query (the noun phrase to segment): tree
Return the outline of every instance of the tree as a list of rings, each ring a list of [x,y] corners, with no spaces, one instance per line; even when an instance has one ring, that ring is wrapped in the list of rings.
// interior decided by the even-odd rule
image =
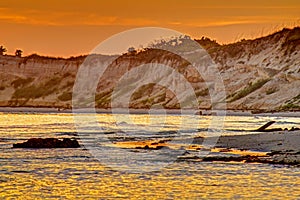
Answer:
[[[0,47],[0,55],[3,55],[7,50],[5,47],[1,46]]]
[[[20,57],[22,56],[23,51],[19,49],[18,48],[15,52],[15,56]]]

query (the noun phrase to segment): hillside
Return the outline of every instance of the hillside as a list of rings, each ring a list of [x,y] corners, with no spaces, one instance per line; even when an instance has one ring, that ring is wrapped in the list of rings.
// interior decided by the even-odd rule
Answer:
[[[221,45],[207,38],[196,40],[206,50],[217,65],[226,88],[226,100],[228,109],[277,111],[282,110],[300,110],[300,27],[292,29],[284,29],[271,35],[253,40],[243,40],[234,44]],[[14,56],[0,55],[0,106],[18,106],[51,107],[72,108],[72,90],[78,69],[85,60],[85,56],[67,59],[46,57],[35,55],[20,58]],[[95,100],[97,108],[110,108],[111,95],[118,80],[128,71],[142,64],[151,63],[161,63],[172,67],[184,76],[194,89],[201,109],[211,109],[211,104],[208,86],[201,75],[190,67],[188,62],[171,53],[154,49],[146,49],[142,51],[124,54],[111,63],[99,81]],[[136,90],[130,98],[130,108],[149,108],[154,105],[158,105],[168,108],[179,108],[178,100],[173,92],[159,85],[147,84]],[[111,56],[92,55],[96,58],[104,61],[116,58]],[[175,82],[175,87],[181,87],[181,82]],[[165,80],[172,81],[170,76]]]

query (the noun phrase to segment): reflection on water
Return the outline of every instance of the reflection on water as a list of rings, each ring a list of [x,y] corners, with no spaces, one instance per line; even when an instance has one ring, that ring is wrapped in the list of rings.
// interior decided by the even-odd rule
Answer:
[[[65,198],[76,199],[99,198],[108,199],[114,197],[129,199],[175,199],[223,198],[286,199],[295,199],[300,197],[300,168],[294,167],[259,164],[229,163],[206,163],[191,161],[176,161],[161,170],[144,173],[128,173],[110,168],[102,164],[91,155],[89,151],[83,148],[75,149],[11,149],[12,143],[22,141],[31,137],[78,137],[75,128],[72,114],[13,114],[1,113],[0,118],[0,199],[10,198],[25,199]],[[132,115],[135,124],[124,121],[118,124],[112,115],[106,114],[98,114],[99,124],[110,138],[111,144],[115,144],[116,148],[121,148],[117,145],[144,144],[143,137],[162,140],[177,136],[175,132],[180,125],[184,131],[178,136],[183,138],[207,134],[203,131],[209,126],[209,117],[195,116],[186,116],[189,124],[180,124],[182,120],[180,116],[168,115],[164,121],[158,120],[153,124],[146,115]],[[240,117],[228,116],[226,118],[224,134],[249,134],[246,132],[229,130],[253,129],[258,127],[271,118],[267,117],[254,118],[250,117]],[[300,120],[296,118],[276,118],[288,128],[300,125]],[[132,134],[124,134],[124,130]]]

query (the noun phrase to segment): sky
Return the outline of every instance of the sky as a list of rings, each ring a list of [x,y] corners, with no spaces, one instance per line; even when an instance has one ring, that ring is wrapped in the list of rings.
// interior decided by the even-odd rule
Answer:
[[[300,0],[275,0],[271,1],[253,0],[249,1],[235,0],[153,0],[149,1],[135,0],[73,0],[0,0],[0,44],[8,49],[8,54],[13,54],[16,49],[22,49],[25,55],[36,53],[43,55],[66,57],[87,54],[103,41],[115,34],[135,28],[148,27],[159,27],[171,29],[195,38],[208,37],[217,41],[222,44],[235,42],[244,38],[250,39],[266,35],[286,27],[300,26]]]

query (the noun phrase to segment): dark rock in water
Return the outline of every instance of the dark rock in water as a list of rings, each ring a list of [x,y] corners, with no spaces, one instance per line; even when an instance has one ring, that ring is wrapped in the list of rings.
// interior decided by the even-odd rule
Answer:
[[[230,156],[231,157],[206,157],[201,160],[204,162],[212,162],[217,161],[226,162],[230,162],[234,161],[235,162],[254,163],[276,164],[293,165],[297,165],[297,167],[300,163],[299,160],[297,160],[296,156],[295,158],[291,157],[291,158],[286,154],[283,156],[276,157],[276,155],[282,155],[281,152],[273,152],[264,157],[262,156],[250,156],[250,155],[234,157]]]
[[[62,140],[54,138],[30,138],[32,139],[28,139],[26,142],[13,144],[13,148],[76,148],[81,147],[76,139],[63,138],[65,139]]]
[[[140,149],[151,150],[158,150],[164,148],[164,147],[167,148],[166,146],[150,146],[150,147],[147,145],[143,146],[145,147],[136,147],[136,149]]]

